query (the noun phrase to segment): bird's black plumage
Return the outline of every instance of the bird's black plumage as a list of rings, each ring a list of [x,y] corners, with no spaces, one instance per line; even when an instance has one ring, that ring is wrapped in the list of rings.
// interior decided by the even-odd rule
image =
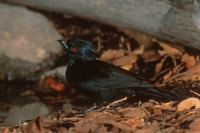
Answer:
[[[71,85],[79,92],[92,99],[98,103],[109,102],[120,99],[131,94],[146,96],[154,98],[154,97],[163,99],[174,100],[180,100],[186,97],[181,94],[162,89],[159,89],[148,83],[144,82],[144,79],[140,77],[134,73],[123,69],[102,61],[96,60],[94,55],[96,51],[96,48],[88,42],[78,39],[72,39],[67,41],[63,40],[58,40],[58,42],[65,46],[69,60],[66,72],[66,78]]]

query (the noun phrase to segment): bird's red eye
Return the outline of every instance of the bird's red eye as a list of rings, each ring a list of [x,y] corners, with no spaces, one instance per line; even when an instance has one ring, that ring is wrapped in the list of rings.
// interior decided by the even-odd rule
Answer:
[[[70,48],[71,52],[76,52],[76,48],[74,47],[72,47]]]

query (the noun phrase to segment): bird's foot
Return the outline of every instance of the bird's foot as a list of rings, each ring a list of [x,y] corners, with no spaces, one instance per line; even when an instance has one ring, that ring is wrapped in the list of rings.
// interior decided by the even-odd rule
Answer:
[[[121,99],[113,102],[106,106],[107,109],[110,109],[111,107],[112,106],[116,105],[116,104],[121,102],[127,100],[127,97],[125,97]]]

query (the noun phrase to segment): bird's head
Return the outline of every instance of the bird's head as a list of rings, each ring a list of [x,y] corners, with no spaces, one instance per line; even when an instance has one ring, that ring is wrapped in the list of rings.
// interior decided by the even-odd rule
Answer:
[[[96,50],[95,46],[94,46],[88,42],[78,39],[71,39],[67,41],[65,40],[58,40],[59,43],[63,45],[66,49],[69,60],[69,63],[73,63],[76,60],[82,60],[84,61],[93,60],[95,59],[94,55],[96,51]]]

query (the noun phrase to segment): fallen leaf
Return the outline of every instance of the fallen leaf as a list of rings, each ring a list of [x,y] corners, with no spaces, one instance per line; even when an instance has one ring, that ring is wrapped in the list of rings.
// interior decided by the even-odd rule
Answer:
[[[175,80],[186,80],[184,81],[189,80],[195,79],[199,77],[200,77],[200,72],[196,72],[198,73],[187,73],[180,77]]]
[[[177,111],[181,111],[187,109],[189,109],[194,106],[196,108],[200,108],[200,100],[196,98],[189,98],[187,99],[186,99],[179,103],[177,107]]]
[[[113,119],[96,119],[98,123],[111,124],[116,127],[122,129],[120,130],[130,131],[134,131],[135,130],[137,125],[132,124],[128,125],[128,124],[121,121],[119,122],[117,122]],[[142,121],[138,118],[137,117],[138,121],[140,121],[142,124]]]
[[[157,75],[159,73],[163,66],[163,64],[167,57],[166,56],[162,59],[161,60],[160,62],[156,64],[155,71],[155,75]]]
[[[5,128],[3,133],[9,133],[9,128],[7,127]]]
[[[157,52],[156,50],[147,50],[149,51],[144,51],[144,54],[143,52],[142,57],[145,61],[145,62],[149,62],[157,60],[161,57],[160,56]]]
[[[57,129],[57,133],[68,133],[68,130],[64,127],[58,127]]]
[[[174,55],[180,55],[178,56],[182,55],[182,52],[176,48],[171,46],[170,45],[159,41],[155,39],[153,39],[153,41],[159,43],[159,44],[166,52],[171,54]]]
[[[159,115],[163,114],[161,110],[161,108],[154,108],[153,111],[154,116],[155,115]]]
[[[143,54],[144,50],[144,45],[141,45],[140,47],[136,49],[132,52],[130,53],[135,55],[139,55]]]
[[[57,81],[53,78],[51,77],[46,77],[45,80],[46,85],[47,85],[51,88],[56,91],[64,91],[65,89],[65,85],[64,84]]]
[[[121,66],[129,64],[136,63],[136,62],[138,58],[136,55],[131,54],[126,56],[125,56],[118,58],[117,58],[113,60],[112,59],[112,63],[116,66]]]
[[[127,64],[129,65],[124,65],[120,67],[124,69],[126,70],[130,70],[133,66],[132,64]]]
[[[173,74],[172,71],[170,71],[165,75],[163,77],[163,82],[166,82],[172,75]]]
[[[69,130],[72,132],[86,133],[90,133],[90,132],[92,133],[97,132],[108,133],[107,129],[101,124],[98,123],[94,120],[90,121],[92,120],[81,120],[79,121],[74,124],[75,126],[76,127],[71,127]]]
[[[194,56],[190,56],[186,53],[182,56],[181,61],[186,63],[187,65],[188,70],[189,69],[195,65],[196,63]]]
[[[132,118],[136,117],[140,117],[141,118],[145,116],[146,116],[146,114],[142,109],[138,108],[124,108],[126,109],[122,109],[118,112],[121,112],[124,117]]]
[[[158,50],[158,54],[161,56],[165,56],[163,55],[167,54],[167,52],[163,50]]]
[[[107,61],[112,59],[117,58],[124,56],[124,50],[123,49],[115,50],[110,49],[104,52],[103,53],[100,58],[100,60]]]
[[[189,126],[189,127],[191,130],[195,130],[199,132],[200,130],[200,118],[194,119],[194,123],[193,121]]]
[[[196,73],[200,72],[200,64],[198,64],[188,69],[188,72],[192,73]]]
[[[41,117],[38,117],[36,118],[30,122],[29,123],[26,127],[23,128],[25,128],[24,131],[26,133],[42,133],[42,126],[41,121]]]

